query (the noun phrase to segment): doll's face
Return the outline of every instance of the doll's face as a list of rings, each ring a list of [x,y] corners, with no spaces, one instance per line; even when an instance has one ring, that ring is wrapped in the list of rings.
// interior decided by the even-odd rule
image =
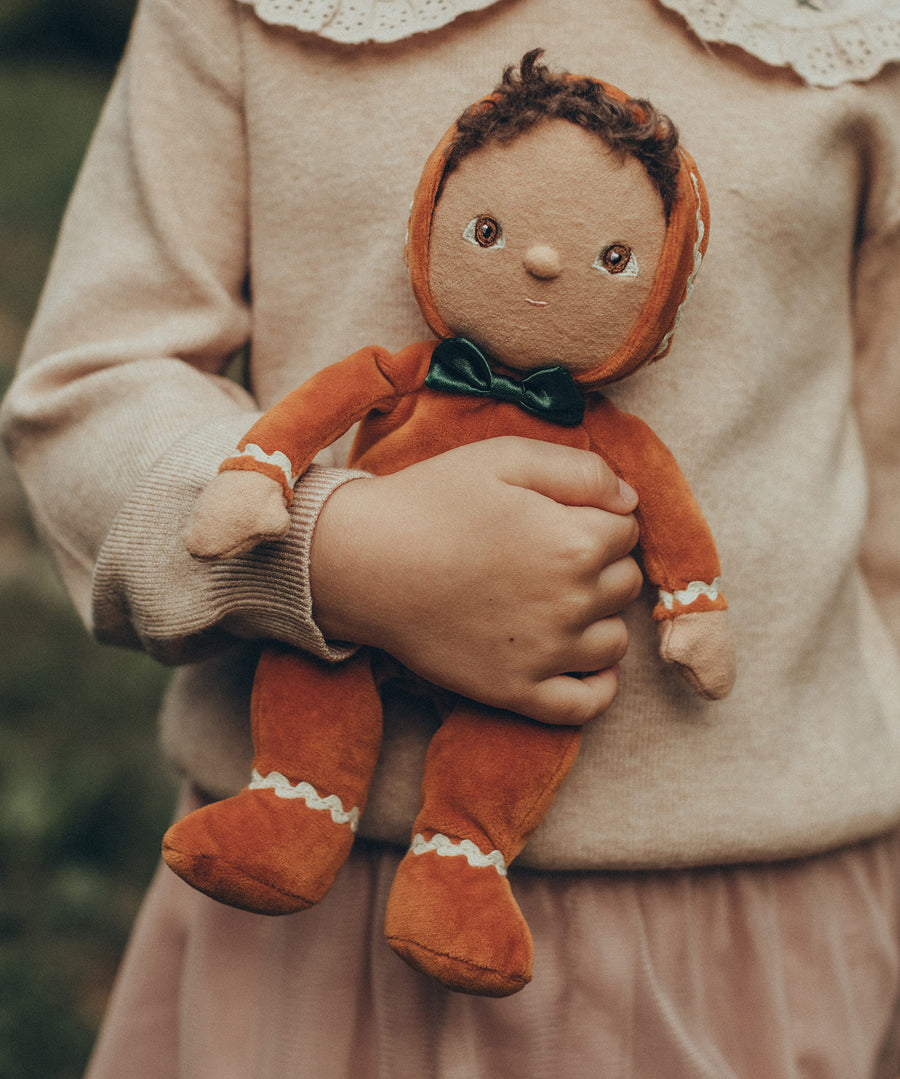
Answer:
[[[664,242],[666,223],[661,196],[638,160],[613,154],[598,136],[568,121],[547,119],[508,143],[490,143],[467,156],[447,179],[434,212],[429,255],[429,285],[436,308],[454,335],[468,337],[509,368],[528,370],[556,363],[572,371],[590,370],[617,350],[634,324],[650,292]]]

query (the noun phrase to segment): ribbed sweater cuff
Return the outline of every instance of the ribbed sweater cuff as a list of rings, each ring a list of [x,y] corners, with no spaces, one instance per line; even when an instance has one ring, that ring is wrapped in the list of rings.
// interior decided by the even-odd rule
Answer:
[[[354,646],[327,642],[314,620],[309,582],[309,550],[320,507],[339,485],[366,474],[314,464],[298,485],[291,511],[293,526],[285,540],[261,545],[249,553],[218,563],[200,563],[189,557],[182,536],[195,499],[248,426],[247,413],[206,426],[166,454],[134,492],[116,518],[98,557],[93,590],[94,633],[101,642],[142,648],[167,663],[190,662],[217,651],[234,637],[280,640],[332,661],[347,657]]]

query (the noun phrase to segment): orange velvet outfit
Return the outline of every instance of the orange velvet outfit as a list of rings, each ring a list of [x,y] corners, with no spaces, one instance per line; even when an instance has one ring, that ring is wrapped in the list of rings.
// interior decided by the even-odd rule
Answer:
[[[500,435],[516,435],[592,450],[600,454],[639,495],[640,550],[645,576],[659,588],[656,620],[724,609],[716,550],[704,519],[672,455],[643,422],[614,408],[597,388],[665,354],[707,242],[708,220],[702,184],[691,159],[683,153],[680,192],[669,218],[660,267],[642,314],[621,348],[598,369],[574,376],[587,405],[582,422],[569,427],[529,414],[512,401],[435,390],[425,383],[437,341],[421,342],[396,354],[371,346],[323,370],[268,411],[247,434],[221,470],[250,469],[279,482],[289,503],[293,486],[319,450],[359,423],[349,464],[373,474],[387,474],[457,446]],[[251,710],[255,754],[251,784],[233,798],[205,807],[172,827],[163,846],[167,862],[192,885],[227,903],[265,913],[296,911],[322,899],[349,851],[379,753],[381,733],[380,681],[399,665],[366,648],[334,666],[289,648],[266,647],[256,675]],[[395,952],[456,990],[500,996],[515,992],[531,979],[532,941],[509,887],[505,871],[540,822],[577,755],[581,730],[538,723],[434,690],[444,718],[428,750],[412,846],[397,872],[387,912],[386,934]],[[428,286],[428,235],[451,130],[426,164],[410,217],[408,259],[414,292],[424,315],[440,339],[453,336],[432,303]]]
[[[361,420],[349,463],[374,474],[387,474],[458,445],[508,433],[597,451],[638,492],[644,574],[661,590],[656,619],[726,607],[717,586],[719,563],[710,532],[672,455],[643,422],[618,410],[601,394],[588,394],[583,422],[571,428],[528,414],[513,402],[443,392],[424,385],[435,343],[428,340],[395,354],[369,347],[313,377],[262,417],[222,468],[259,470],[290,487],[318,450]],[[405,958],[423,965],[407,948],[409,921],[427,923],[430,937],[467,942],[465,948],[449,946],[457,963],[469,951],[463,970],[429,969],[454,988],[500,995],[522,987],[531,975],[531,941],[505,880],[506,869],[545,814],[579,750],[581,728],[551,727],[459,698],[431,741],[412,847],[396,880],[387,917],[388,940]],[[215,834],[191,846],[223,851],[222,834],[234,831],[244,864],[239,872],[218,858],[194,861],[186,874],[194,885],[227,902],[268,913],[293,911],[321,898],[349,852],[356,818],[363,812],[380,745],[381,716],[378,686],[386,665],[369,649],[334,667],[296,650],[272,645],[263,652],[253,689],[252,722],[255,751],[252,791],[292,800],[290,815],[272,825],[239,806],[247,791],[228,801],[199,812],[216,817]],[[515,975],[499,974],[485,941],[496,945],[500,904],[513,922],[502,952],[512,952]],[[295,830],[302,836],[303,852],[293,853],[285,875],[278,868],[285,851],[296,848]],[[443,845],[462,857],[419,858]],[[185,864],[172,854],[172,839],[167,859],[181,873]],[[435,869],[450,882],[435,885]]]

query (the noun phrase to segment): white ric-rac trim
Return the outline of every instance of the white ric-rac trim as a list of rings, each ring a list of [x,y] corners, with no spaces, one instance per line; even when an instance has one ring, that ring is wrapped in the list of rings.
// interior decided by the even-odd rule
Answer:
[[[681,606],[689,606],[701,596],[705,596],[711,600],[716,600],[721,590],[721,578],[717,577],[711,584],[699,581],[693,581],[684,589],[671,592],[660,589],[659,594],[660,601],[667,610],[673,610],[676,603]]]
[[[464,856],[470,865],[477,868],[494,868],[502,878],[507,875],[507,866],[501,853],[496,849],[486,855],[470,840],[455,842],[439,832],[428,842],[420,832],[413,839],[409,852],[415,855],[433,852],[441,856]]]
[[[294,785],[282,774],[276,771],[264,777],[254,768],[248,788],[252,790],[271,789],[279,797],[289,799],[299,798],[305,801],[309,808],[330,812],[333,821],[337,824],[348,824],[353,832],[357,832],[360,815],[359,807],[354,806],[350,811],[345,811],[340,798],[335,794],[322,798],[309,783],[303,782]]]
[[[249,457],[258,462],[272,465],[278,468],[283,472],[289,488],[293,488],[299,477],[293,473],[290,460],[284,452],[278,451],[268,454],[255,444],[248,444],[238,455],[244,457]]]

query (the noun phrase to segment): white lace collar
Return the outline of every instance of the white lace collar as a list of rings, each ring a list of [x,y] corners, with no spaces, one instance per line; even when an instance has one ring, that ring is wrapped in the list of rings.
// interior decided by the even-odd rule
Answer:
[[[681,14],[692,29],[703,40],[735,45],[773,66],[789,66],[811,85],[832,87],[848,81],[870,79],[889,61],[900,60],[900,0],[659,0],[664,6]],[[447,25],[463,13],[490,7],[496,0],[240,0],[254,7],[260,18],[269,23],[290,26],[340,43],[391,42]]]
[[[261,19],[272,24],[290,26],[337,42],[355,44],[372,41],[383,43],[399,40],[415,34],[443,27],[465,12],[480,10],[490,6],[498,0],[241,0],[254,7]]]
[[[900,0],[659,0],[664,6],[681,14],[695,33],[704,40],[735,45],[773,66],[789,66],[810,85],[833,87],[846,82],[872,78],[887,62],[900,60]]]

